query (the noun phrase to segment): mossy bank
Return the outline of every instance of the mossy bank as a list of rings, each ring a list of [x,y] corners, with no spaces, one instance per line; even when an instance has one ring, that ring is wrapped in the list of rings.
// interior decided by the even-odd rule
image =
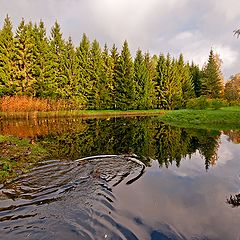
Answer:
[[[23,139],[15,137],[8,136],[4,136],[0,135],[0,184],[10,178],[16,177],[20,174],[28,172],[33,165],[40,161],[46,159],[48,155],[46,150],[37,143],[35,143],[33,139]]]

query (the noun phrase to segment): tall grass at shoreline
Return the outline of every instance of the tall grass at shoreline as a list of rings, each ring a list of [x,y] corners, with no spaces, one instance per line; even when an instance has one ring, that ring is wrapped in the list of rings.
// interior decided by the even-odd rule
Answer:
[[[35,98],[27,96],[8,96],[0,98],[0,117],[3,118],[24,119],[22,118],[28,119],[40,117],[40,118],[55,117],[88,117],[111,116],[123,116],[152,115],[156,115],[161,114],[165,111],[159,109],[145,110],[130,110],[126,111],[118,110],[85,110],[83,106],[72,100],[61,100],[45,99]]]
[[[77,103],[72,101],[73,100],[64,100],[60,99],[56,100],[52,99],[46,99],[36,98],[28,96],[6,96],[1,98],[0,99],[0,112],[28,112],[39,111],[44,112],[53,111],[74,110],[79,109],[82,107],[77,105]]]

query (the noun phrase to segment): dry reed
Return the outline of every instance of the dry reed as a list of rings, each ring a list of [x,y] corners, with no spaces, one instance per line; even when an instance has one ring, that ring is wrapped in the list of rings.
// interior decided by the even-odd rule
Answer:
[[[43,112],[52,111],[57,111],[70,110],[79,109],[82,107],[77,106],[77,104],[70,100],[66,100],[58,99],[60,100],[47,99],[35,98],[27,96],[5,96],[0,99],[0,112],[30,112],[39,111]]]

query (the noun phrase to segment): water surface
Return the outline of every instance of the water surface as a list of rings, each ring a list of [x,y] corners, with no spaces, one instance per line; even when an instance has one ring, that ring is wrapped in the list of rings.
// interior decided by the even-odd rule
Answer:
[[[158,121],[157,117],[134,117],[132,118],[84,119],[52,119],[21,121],[6,121],[1,123],[1,134],[12,135],[34,139],[48,149],[51,158],[47,161],[39,163],[31,172],[1,186],[0,193],[0,239],[161,239],[240,239],[240,208],[237,201],[233,201],[240,191],[240,158],[239,131],[228,131],[224,132],[207,130],[185,129],[169,126]]]

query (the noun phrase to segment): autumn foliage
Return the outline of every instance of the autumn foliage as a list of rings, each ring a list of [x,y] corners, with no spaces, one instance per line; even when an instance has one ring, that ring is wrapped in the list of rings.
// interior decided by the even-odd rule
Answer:
[[[0,111],[3,112],[23,112],[44,111],[57,111],[66,110],[77,109],[78,107],[76,104],[69,100],[64,100],[60,99],[60,100],[47,99],[43,99],[26,96],[5,96],[7,97],[2,97],[0,100]]]

